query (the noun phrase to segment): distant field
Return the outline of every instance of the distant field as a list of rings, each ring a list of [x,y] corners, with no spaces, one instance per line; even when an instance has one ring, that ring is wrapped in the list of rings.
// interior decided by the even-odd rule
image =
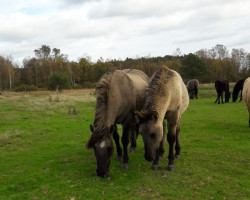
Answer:
[[[166,156],[159,162],[161,169],[157,171],[150,171],[151,164],[143,159],[143,143],[140,135],[138,139],[138,146],[135,154],[130,154],[129,170],[122,170],[114,155],[110,167],[110,176],[106,179],[95,176],[96,163],[93,151],[84,147],[90,136],[89,126],[93,121],[95,98],[93,90],[84,90],[64,91],[58,95],[52,92],[15,93],[5,92],[0,93],[0,200],[19,199],[66,199],[70,200],[83,199],[195,199],[250,199],[250,129],[248,125],[248,113],[244,102],[240,102],[217,105],[213,103],[216,99],[216,95],[213,84],[209,86],[202,85],[198,100],[192,100],[187,110],[182,117],[180,139],[182,150],[180,159],[175,162],[176,168],[174,172],[168,172],[166,168],[168,160]],[[76,115],[72,114],[75,108]]]

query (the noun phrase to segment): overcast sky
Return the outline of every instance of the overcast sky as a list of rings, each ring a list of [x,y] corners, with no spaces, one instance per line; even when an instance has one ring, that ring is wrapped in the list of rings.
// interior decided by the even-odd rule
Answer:
[[[52,48],[59,48],[61,52],[68,55],[69,60],[78,60],[78,58],[87,54],[94,61],[101,57],[105,59],[125,59],[126,57],[163,56],[167,54],[171,55],[179,47],[182,53],[192,53],[203,48],[209,49],[213,47],[217,44],[224,44],[228,49],[237,48],[243,48],[250,53],[250,0],[138,0],[22,0],[0,0],[0,55],[5,56],[12,55],[14,59],[20,61],[25,57],[34,57],[34,49],[40,48],[43,44],[48,45]]]

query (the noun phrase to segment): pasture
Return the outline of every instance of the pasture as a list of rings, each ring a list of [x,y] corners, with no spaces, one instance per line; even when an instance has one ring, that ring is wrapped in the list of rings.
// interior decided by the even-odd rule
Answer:
[[[95,176],[96,161],[93,150],[88,150],[84,147],[90,136],[89,125],[93,123],[95,104],[95,98],[92,90],[84,90],[64,91],[58,95],[59,102],[56,94],[51,92],[16,93],[2,92],[0,96],[0,200],[19,199],[66,199],[70,200],[83,199],[197,199],[250,199],[250,129],[248,125],[248,113],[244,102],[229,103],[225,104],[214,104],[216,93],[213,87],[201,85],[202,89],[199,90],[199,99],[191,100],[188,109],[183,115],[181,122],[180,140],[181,148],[181,158],[175,161],[175,172],[166,171],[168,161],[166,157],[168,152],[168,146],[166,142],[164,158],[159,163],[160,167],[158,171],[151,171],[151,164],[143,158],[144,153],[142,137],[138,136],[136,153],[130,154],[129,169],[123,171],[116,159],[116,152],[114,153],[110,167],[110,175],[106,179]],[[119,134],[122,129],[119,125]],[[52,98],[49,102],[49,94]],[[73,112],[74,106],[76,113]]]

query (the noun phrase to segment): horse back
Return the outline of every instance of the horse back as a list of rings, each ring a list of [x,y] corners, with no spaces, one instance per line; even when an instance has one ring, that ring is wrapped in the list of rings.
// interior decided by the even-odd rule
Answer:
[[[146,88],[148,85],[149,79],[147,75],[143,72],[139,70],[133,69],[129,71],[127,71],[127,74],[131,81],[133,85],[133,93],[136,98],[136,109],[139,110],[143,107],[145,100],[144,95]]]
[[[117,70],[113,72],[113,75],[110,81],[109,87],[108,98],[108,105],[109,111],[108,109],[109,114],[116,118],[117,123],[121,123],[127,119],[130,115],[131,111],[134,111],[137,107],[138,102],[142,103],[143,95],[148,83],[144,80],[145,78],[144,76],[140,76],[138,71],[130,70]]]

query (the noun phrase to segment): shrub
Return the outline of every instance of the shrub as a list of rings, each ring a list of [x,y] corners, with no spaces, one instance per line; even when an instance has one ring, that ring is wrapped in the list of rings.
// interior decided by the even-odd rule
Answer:
[[[14,88],[15,93],[16,92],[31,91],[37,91],[37,87],[33,85],[30,86],[25,84],[22,84]]]
[[[76,83],[73,87],[72,85],[72,89],[82,89],[83,87],[81,85],[77,84]]]
[[[83,88],[95,88],[96,87],[96,83],[91,82],[87,81],[83,83]]]

